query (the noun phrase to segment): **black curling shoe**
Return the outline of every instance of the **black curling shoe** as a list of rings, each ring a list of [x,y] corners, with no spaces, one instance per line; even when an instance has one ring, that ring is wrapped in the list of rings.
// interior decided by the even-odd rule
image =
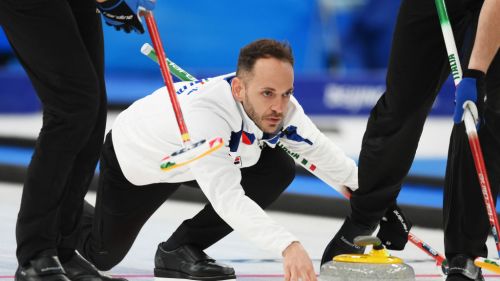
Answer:
[[[71,281],[66,275],[64,270],[57,256],[40,256],[30,261],[29,265],[21,267],[21,266],[16,270],[15,277],[15,281]]]
[[[62,264],[68,278],[72,281],[128,281],[123,278],[114,278],[110,276],[106,275],[101,272],[93,265],[81,256],[75,252],[75,255],[70,259]]]
[[[232,267],[218,263],[213,259],[207,255],[201,250],[191,245],[184,245],[172,251],[167,251],[162,248],[162,243],[159,243],[155,258],[155,266],[154,273],[155,279],[160,281],[173,280],[192,280],[215,281],[223,280],[226,281],[236,281],[235,271]]]

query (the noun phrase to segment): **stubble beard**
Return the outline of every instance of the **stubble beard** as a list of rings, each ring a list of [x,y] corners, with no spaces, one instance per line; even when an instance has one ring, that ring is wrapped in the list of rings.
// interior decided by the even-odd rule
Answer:
[[[246,113],[250,118],[256,125],[260,130],[267,133],[265,129],[264,127],[263,129],[263,118],[260,117],[256,112],[253,106],[249,101],[247,96],[245,96],[243,104],[243,107]]]

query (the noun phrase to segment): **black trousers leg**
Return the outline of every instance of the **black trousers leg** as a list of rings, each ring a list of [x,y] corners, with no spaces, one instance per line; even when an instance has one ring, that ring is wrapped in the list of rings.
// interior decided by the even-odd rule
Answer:
[[[68,182],[78,155],[86,146],[96,126],[99,113],[100,103],[103,99],[102,80],[91,57],[93,53],[97,53],[98,44],[93,43],[90,37],[85,39],[82,33],[83,25],[95,26],[99,19],[95,13],[90,15],[92,0],[82,0],[85,4],[78,5],[78,12],[68,1],[34,0],[6,0],[0,2],[0,22],[15,52],[30,78],[43,105],[43,124],[28,171],[16,228],[18,246],[17,255],[20,264],[25,264],[39,252],[49,250],[55,254],[61,231],[61,205],[67,194]],[[98,150],[88,149],[89,159],[78,163],[82,173],[93,173],[93,168]],[[75,14],[79,13],[87,15],[76,20]],[[85,184],[72,182],[78,188]],[[92,175],[85,174],[79,178],[87,178]],[[94,34],[100,34],[101,30],[97,29]],[[77,202],[72,202],[77,206],[82,206]],[[66,202],[69,206],[73,203]]]
[[[260,159],[257,164],[248,168],[241,169],[242,175],[242,185],[246,195],[263,208],[267,207],[278,198],[278,197],[294,179],[295,173],[295,164],[292,158],[287,155],[283,150],[276,148],[274,149],[267,147],[263,149]],[[167,241],[165,247],[168,249],[174,249],[185,244],[190,244],[200,248],[205,249],[212,245],[230,233],[233,230],[219,217],[210,204],[207,204],[201,211],[192,218],[184,221]]]
[[[487,256],[487,249],[485,243],[491,230],[485,206],[466,133],[464,124],[454,126],[450,142],[445,184],[444,205],[445,252],[448,259],[458,254],[466,254],[472,257]],[[493,197],[496,200],[500,183],[500,54],[497,54],[487,74],[486,83],[487,100],[483,106],[482,98],[478,96],[478,108],[484,108],[481,113],[482,123],[478,133],[491,186]]]
[[[87,205],[83,216],[82,227],[78,249],[81,254],[101,270],[109,270],[123,259],[129,250],[143,225],[149,218],[177,189],[180,184],[155,184],[144,186],[135,186],[126,179],[121,171],[113,148],[111,134],[107,135],[100,162],[100,177],[95,210]]]
[[[95,3],[91,1],[70,0],[69,2],[73,10],[83,40],[99,79],[99,90],[100,96],[98,114],[95,125],[87,142],[83,148],[77,155],[73,168],[68,179],[66,192],[61,209],[61,232],[62,240],[58,246],[58,253],[61,260],[64,261],[65,257],[70,257],[76,247],[77,240],[66,239],[70,237],[77,237],[73,234],[79,231],[76,225],[82,213],[84,198],[92,179],[99,156],[104,138],[107,114],[107,102],[105,85],[104,80],[104,48],[100,15],[95,13]]]
[[[359,158],[359,189],[354,192],[351,200],[352,220],[361,225],[373,226],[377,224],[389,206],[395,202],[401,188],[402,181],[408,172],[414,157],[426,117],[443,82],[449,73],[449,69],[445,47],[434,2],[433,0],[404,0],[401,5],[394,34],[386,84],[387,89],[371,112],[362,144],[362,148]],[[457,41],[461,44],[465,30],[467,13],[458,1],[448,1],[448,8]]]

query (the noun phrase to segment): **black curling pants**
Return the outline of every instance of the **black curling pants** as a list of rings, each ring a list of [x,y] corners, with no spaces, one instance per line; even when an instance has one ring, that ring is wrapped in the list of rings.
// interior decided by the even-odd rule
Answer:
[[[182,183],[161,183],[144,186],[135,186],[125,178],[119,166],[113,147],[111,133],[109,133],[105,142],[100,163],[100,180],[98,189],[95,210],[88,204],[84,213],[82,231],[80,236],[81,244],[79,252],[101,270],[108,270],[120,262],[129,250],[142,227],[153,213],[175,192]],[[283,150],[266,147],[262,151],[259,161],[253,166],[241,169],[242,177],[241,183],[246,195],[264,209],[274,202],[292,181],[295,175],[295,162]],[[206,204],[201,211],[192,218],[184,221],[167,241],[168,247],[175,248],[189,243],[204,250],[233,231],[216,213],[210,204]],[[190,181],[187,185],[194,185]]]
[[[76,242],[65,239],[74,232],[82,212],[83,200],[94,172],[103,142],[106,118],[106,95],[104,83],[104,60],[101,21],[94,0],[1,0],[0,5],[0,24],[4,30],[13,49],[28,75],[42,104],[43,110],[43,123],[29,167],[25,183],[16,227],[17,247],[17,256],[20,265],[25,265],[31,259],[42,252],[49,255],[70,256],[74,251]]]
[[[386,90],[371,112],[362,144],[362,148],[359,159],[359,189],[354,192],[351,201],[352,219],[358,223],[372,226],[377,224],[389,206],[395,202],[401,188],[402,182],[408,172],[413,161],[424,123],[441,85],[449,74],[449,64],[434,0],[402,0],[394,34],[386,83]],[[457,253],[464,253],[474,256],[484,254],[484,242],[488,233],[488,222],[463,124],[456,125],[453,130],[449,151],[446,177],[444,207],[445,249],[448,257]],[[498,54],[487,74],[487,92],[488,98],[482,113],[484,122],[479,132],[494,194],[497,194],[500,174],[499,160],[500,146],[500,59]],[[481,3],[454,0],[446,2],[455,37],[463,65],[467,65],[472,46],[464,44],[466,36],[473,39]],[[450,136],[442,135],[435,138],[447,138]],[[453,122],[450,116],[450,127]]]

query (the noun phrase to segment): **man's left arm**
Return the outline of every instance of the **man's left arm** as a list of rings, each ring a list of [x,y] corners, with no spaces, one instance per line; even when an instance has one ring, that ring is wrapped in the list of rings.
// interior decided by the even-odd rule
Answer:
[[[295,161],[303,166],[309,171],[335,189],[345,195],[358,188],[357,167],[356,163],[344,153],[344,151],[329,139],[319,130],[305,113],[296,100],[293,100],[295,107],[291,117],[291,124],[297,128],[296,134],[304,141],[291,140],[283,137],[278,145],[290,154]],[[347,186],[351,191],[346,190]]]

